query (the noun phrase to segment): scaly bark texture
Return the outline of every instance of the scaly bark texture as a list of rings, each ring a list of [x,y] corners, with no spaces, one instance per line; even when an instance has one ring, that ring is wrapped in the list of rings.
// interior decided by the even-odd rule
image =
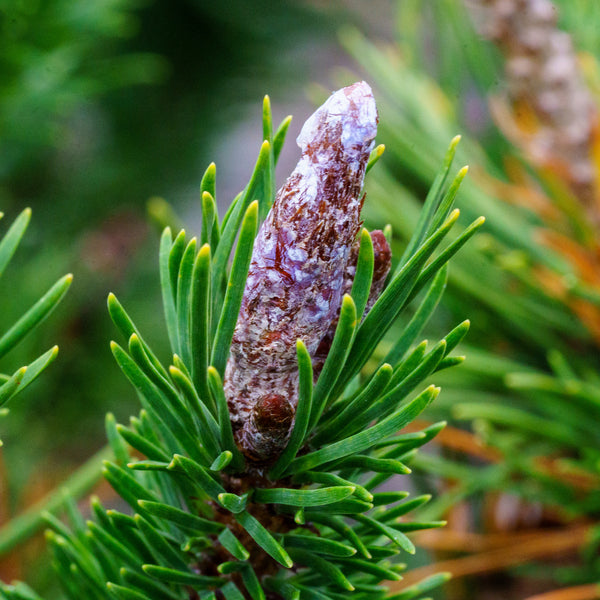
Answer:
[[[250,460],[265,463],[275,460],[286,444],[294,418],[298,391],[296,340],[302,338],[312,356],[338,316],[353,245],[360,227],[361,193],[365,171],[377,129],[377,111],[370,87],[364,82],[359,82],[334,93],[305,123],[297,140],[302,152],[299,163],[277,195],[272,208],[257,235],[242,304],[234,334],[225,375],[225,390],[237,443]]]
[[[535,163],[551,170],[561,178],[587,209],[591,219],[600,222],[600,202],[598,196],[596,168],[593,157],[595,139],[598,125],[598,112],[582,77],[570,36],[557,28],[557,10],[550,0],[464,0],[470,10],[480,33],[497,44],[506,59],[505,67],[508,90],[508,111],[498,112],[500,124],[516,143],[525,149]]]

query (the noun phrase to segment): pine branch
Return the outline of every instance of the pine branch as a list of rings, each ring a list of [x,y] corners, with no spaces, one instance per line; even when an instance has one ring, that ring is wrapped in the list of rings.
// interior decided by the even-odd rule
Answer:
[[[175,238],[167,229],[161,238],[159,264],[167,328],[174,356],[171,365],[162,365],[116,297],[109,295],[109,314],[128,344],[111,343],[115,359],[138,393],[143,409],[126,427],[107,418],[108,438],[116,460],[105,462],[105,477],[135,514],[126,515],[92,502],[93,518],[86,524],[71,510],[67,525],[48,516],[48,539],[66,597],[196,599],[336,598],[348,593],[357,600],[380,600],[389,596],[384,581],[398,579],[402,566],[387,560],[415,550],[409,535],[416,530],[440,526],[440,522],[405,519],[428,498],[404,501],[408,493],[375,491],[394,474],[411,472],[405,463],[444,426],[440,424],[418,433],[398,433],[433,401],[440,389],[430,385],[418,390],[426,377],[440,367],[469,327],[461,324],[429,352],[409,351],[444,290],[446,263],[462,244],[454,243],[434,254],[457,219],[451,208],[456,188],[444,195],[442,174],[402,266],[384,287],[390,264],[388,241],[381,232],[359,232],[364,173],[382,152],[373,148],[376,121],[375,104],[369,87],[363,82],[337,92],[310,118],[299,139],[306,151],[295,173],[275,197],[272,174],[289,120],[273,133],[269,100],[263,105],[265,139],[250,182],[221,220],[216,210],[215,165],[209,166],[201,183],[203,222],[199,245],[182,230]],[[368,360],[397,318],[412,302],[419,305],[404,341],[390,355],[390,363],[374,369]],[[446,579],[441,575],[391,598],[414,597]],[[21,598],[16,587],[1,588],[5,598]],[[417,291],[431,280],[428,291],[419,303]],[[249,446],[241,431],[257,436]],[[228,261],[236,237],[238,242],[231,266]],[[309,231],[304,245],[298,243],[301,231]],[[130,455],[130,447],[146,457],[141,460]],[[442,172],[448,172],[455,142]],[[252,428],[244,430],[247,416],[252,415]],[[315,148],[325,139],[322,156]]]

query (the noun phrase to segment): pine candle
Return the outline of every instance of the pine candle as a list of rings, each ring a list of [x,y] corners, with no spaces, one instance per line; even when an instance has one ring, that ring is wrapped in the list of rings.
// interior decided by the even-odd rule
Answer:
[[[377,130],[377,111],[371,88],[364,82],[358,82],[334,93],[305,123],[297,140],[303,154],[295,169],[277,195],[273,205],[256,238],[246,285],[225,374],[225,390],[237,443],[247,458],[260,462],[273,462],[285,446],[294,418],[298,392],[296,340],[301,338],[313,358],[315,372],[320,371],[335,329],[343,295],[351,288],[358,252],[357,235],[361,225],[360,213],[364,199],[362,189],[365,172]],[[390,250],[382,232],[372,232],[376,263],[370,305],[380,292],[390,267]]]

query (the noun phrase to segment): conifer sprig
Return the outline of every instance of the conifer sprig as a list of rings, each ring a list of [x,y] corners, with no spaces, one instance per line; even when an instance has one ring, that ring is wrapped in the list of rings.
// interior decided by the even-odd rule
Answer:
[[[268,469],[258,469],[236,448],[222,380],[259,219],[273,203],[274,168],[288,120],[263,145],[250,182],[221,221],[215,208],[215,165],[210,165],[201,183],[203,222],[200,247],[182,231],[175,236],[167,229],[161,238],[159,258],[165,315],[173,353],[171,365],[162,365],[114,294],[108,297],[108,311],[127,344],[111,343],[116,362],[137,391],[143,409],[126,427],[107,417],[107,434],[116,459],[105,463],[105,477],[134,513],[107,510],[95,499],[92,518],[85,524],[69,510],[69,527],[49,516],[48,540],[67,598],[80,600],[82,593],[93,599],[226,599],[316,598],[333,600],[349,593],[358,600],[417,598],[446,577],[441,575],[389,597],[385,582],[400,579],[404,566],[393,559],[404,552],[416,552],[408,532],[442,525],[438,522],[411,522],[404,516],[424,500],[403,502],[408,493],[377,493],[377,487],[395,474],[407,474],[413,453],[444,427],[441,422],[420,433],[397,433],[433,402],[440,389],[432,385],[418,389],[427,377],[454,357],[447,356],[468,329],[462,324],[429,352],[409,350],[438,301],[445,283],[445,265],[459,246],[452,244],[434,258],[434,253],[457,219],[440,184],[430,197],[427,210],[403,263],[360,325],[372,276],[374,258],[369,233],[362,232],[357,272],[351,294],[345,296],[328,358],[315,383],[310,354],[300,338],[296,347],[299,376],[299,396],[293,429],[285,450]],[[388,331],[420,289],[428,283],[428,290],[401,340],[379,368],[366,363]],[[22,586],[4,586],[0,598],[38,598]],[[269,102],[264,102],[264,132],[273,132]],[[227,263],[235,238],[239,239],[231,265]],[[454,154],[454,141],[444,168],[447,172]]]

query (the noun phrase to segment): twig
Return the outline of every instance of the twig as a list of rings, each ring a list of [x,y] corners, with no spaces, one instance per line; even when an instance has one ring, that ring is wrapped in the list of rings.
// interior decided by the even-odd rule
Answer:
[[[529,597],[524,600],[595,600],[600,599],[600,584],[590,584],[579,586],[566,588]]]
[[[544,557],[563,555],[580,547],[584,542],[589,530],[589,525],[565,528],[555,532],[545,532],[532,536],[507,536],[506,544],[492,549],[460,558],[445,560],[410,571],[400,583],[392,585],[393,592],[397,592],[435,573],[442,572],[449,572],[453,574],[453,579],[501,570],[536,559]],[[419,536],[416,543],[422,547],[427,547],[427,537]],[[465,537],[461,545],[463,549],[467,547]]]

